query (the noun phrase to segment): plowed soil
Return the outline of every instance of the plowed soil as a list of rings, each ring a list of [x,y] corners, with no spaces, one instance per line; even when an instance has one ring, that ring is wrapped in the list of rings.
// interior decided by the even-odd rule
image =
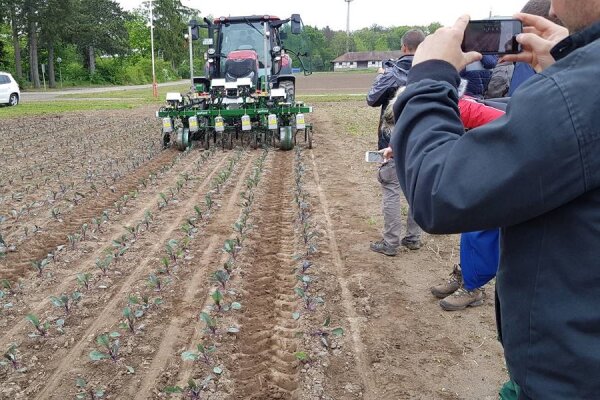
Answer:
[[[307,149],[301,138],[295,151],[236,149],[232,151],[161,150],[154,108],[33,118],[24,129],[21,120],[3,121],[0,139],[0,231],[10,251],[0,261],[0,352],[15,344],[16,369],[9,363],[0,366],[0,399],[53,399],[92,398],[91,392],[101,388],[108,399],[200,398],[205,399],[493,399],[506,376],[501,347],[496,340],[492,284],[486,287],[487,298],[483,306],[450,313],[442,311],[428,288],[446,279],[458,257],[458,236],[424,236],[421,250],[400,252],[395,258],[371,252],[368,243],[379,239],[382,220],[375,165],[364,163],[364,152],[373,148],[378,111],[359,102],[314,103],[314,113],[306,118],[314,125],[314,149]],[[219,283],[214,276],[230,259],[224,242],[240,237],[232,226],[243,217],[244,198],[253,197],[246,232],[227,282]],[[304,206],[309,212],[315,253],[307,253],[295,190],[299,178],[306,194]],[[96,341],[100,335],[111,332],[120,345],[115,360],[91,361],[91,351],[108,352]],[[198,398],[166,393],[166,387],[186,387],[191,378],[202,387]],[[77,292],[83,296],[67,313],[49,297]],[[200,343],[213,350],[205,358],[183,360],[182,353],[196,350]],[[48,326],[43,336],[26,317],[32,314]],[[216,322],[214,333],[200,317],[202,311]],[[123,309],[140,312],[129,327]],[[353,93],[354,75],[347,74],[346,93]],[[303,275],[298,269],[303,259],[312,263]],[[217,289],[224,296],[220,308],[213,300]],[[43,259],[48,260],[41,273],[32,266]],[[97,267],[112,256],[106,273]],[[86,380],[85,388],[75,386],[78,377]],[[124,128],[135,116],[138,126]],[[341,336],[331,333],[334,328],[343,328]],[[87,272],[88,288],[81,282]],[[304,300],[297,289],[304,288]]]

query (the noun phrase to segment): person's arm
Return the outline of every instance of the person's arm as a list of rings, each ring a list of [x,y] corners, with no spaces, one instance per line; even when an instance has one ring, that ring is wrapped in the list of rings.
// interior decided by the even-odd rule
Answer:
[[[455,68],[445,61],[431,60],[415,65],[409,74],[409,85],[394,106],[397,123],[392,138],[392,146],[401,186],[413,211],[416,222],[426,231],[433,233],[455,233],[514,225],[536,217],[570,201],[585,192],[584,172],[578,140],[573,127],[570,111],[556,83],[545,76],[536,76],[526,83],[527,88],[512,99],[506,117],[472,130],[465,136],[458,111],[456,86],[459,78]]]
[[[373,84],[367,95],[367,104],[372,107],[378,107],[384,104],[386,100],[389,100],[394,90],[397,86],[395,83],[395,78],[390,68],[386,68],[383,74],[377,75]]]

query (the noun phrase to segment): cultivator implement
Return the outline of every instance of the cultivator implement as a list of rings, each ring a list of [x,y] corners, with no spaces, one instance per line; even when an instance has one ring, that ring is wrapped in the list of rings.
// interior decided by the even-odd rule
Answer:
[[[208,32],[202,43],[209,46],[205,54],[205,76],[193,78],[191,90],[187,94],[167,93],[167,104],[158,111],[157,116],[162,118],[163,145],[172,145],[184,151],[196,140],[206,149],[216,145],[229,150],[237,143],[254,147],[269,145],[285,150],[291,150],[297,142],[298,133],[302,135],[308,147],[312,149],[312,125],[305,122],[305,114],[312,112],[312,108],[295,100],[295,78],[292,74],[292,61],[283,43],[289,33],[300,34],[302,30],[300,15],[294,14],[289,19],[283,20],[273,16],[222,17],[213,21],[204,18],[205,25],[198,25],[196,21],[190,21],[190,38],[200,38],[199,27],[207,28]],[[310,73],[305,67],[300,54],[296,54],[306,74]]]
[[[158,115],[163,121],[163,145],[172,144],[182,151],[188,148],[193,141],[198,141],[206,150],[213,146],[218,146],[224,149],[232,149],[234,144],[249,145],[254,148],[265,145],[277,147],[283,150],[291,150],[297,142],[299,136],[312,149],[312,125],[305,122],[305,114],[312,112],[312,107],[307,106],[302,102],[291,102],[284,88],[277,88],[266,91],[255,90],[248,81],[227,82],[225,91],[223,85],[215,79],[210,84],[203,78],[197,78],[199,82],[184,96],[174,93],[168,95],[168,105],[159,110]]]

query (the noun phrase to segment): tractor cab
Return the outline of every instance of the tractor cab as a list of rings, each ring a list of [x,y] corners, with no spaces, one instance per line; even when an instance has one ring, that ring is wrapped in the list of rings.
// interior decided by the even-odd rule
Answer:
[[[251,80],[255,88],[262,90],[266,90],[270,87],[278,88],[282,82],[288,92],[293,96],[293,88],[295,84],[295,79],[292,74],[292,59],[284,47],[282,41],[289,31],[293,34],[301,34],[301,18],[297,13],[285,20],[270,15],[258,16],[226,17],[218,18],[212,21],[205,19],[209,31],[208,38],[209,47],[205,55],[207,62],[205,66],[205,76],[211,79],[224,79],[229,83],[243,78]]]

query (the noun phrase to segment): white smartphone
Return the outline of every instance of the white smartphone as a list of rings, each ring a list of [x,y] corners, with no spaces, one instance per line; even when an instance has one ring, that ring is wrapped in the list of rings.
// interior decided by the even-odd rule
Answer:
[[[365,160],[366,162],[375,163],[382,163],[384,162],[383,153],[378,151],[368,151],[366,152],[365,153]]]

